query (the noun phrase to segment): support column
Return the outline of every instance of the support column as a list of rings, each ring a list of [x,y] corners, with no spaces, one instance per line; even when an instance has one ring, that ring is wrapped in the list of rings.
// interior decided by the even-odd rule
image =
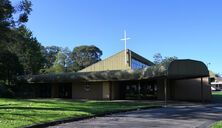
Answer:
[[[168,106],[167,105],[167,78],[165,78],[164,81],[164,107]]]
[[[203,78],[201,76],[201,100],[203,104],[204,102],[203,89]]]
[[[139,80],[138,87],[139,101],[141,99],[140,92],[141,87],[140,82]]]
[[[109,99],[112,100],[113,100],[113,87],[112,82],[109,82],[109,87],[110,91],[109,94],[110,92],[109,96],[110,94]]]

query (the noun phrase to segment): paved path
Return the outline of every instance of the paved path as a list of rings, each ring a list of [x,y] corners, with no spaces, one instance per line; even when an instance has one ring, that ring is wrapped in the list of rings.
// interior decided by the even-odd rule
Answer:
[[[73,122],[69,123],[61,124],[57,126],[49,127],[52,128],[204,128],[209,127],[209,125],[216,121],[220,119],[222,119],[222,104],[210,104],[206,105],[196,104],[191,104],[187,105],[172,105],[168,106],[165,108],[159,108],[136,111],[110,115],[105,117],[98,117],[96,118]]]

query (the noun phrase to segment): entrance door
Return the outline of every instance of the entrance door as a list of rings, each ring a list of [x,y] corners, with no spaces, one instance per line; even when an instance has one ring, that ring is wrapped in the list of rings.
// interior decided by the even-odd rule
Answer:
[[[70,83],[62,83],[64,84],[60,84],[59,89],[59,98],[72,98],[72,84]]]
[[[51,84],[38,84],[36,91],[37,89],[36,94],[36,96],[40,98],[50,98],[51,96]]]
[[[130,82],[126,82],[122,83],[122,88],[123,86],[124,91],[122,89],[122,92],[124,92],[125,97],[124,99],[133,99],[131,100],[140,99],[145,99],[143,100],[150,99],[156,99],[157,97],[157,85],[156,81],[128,81]]]

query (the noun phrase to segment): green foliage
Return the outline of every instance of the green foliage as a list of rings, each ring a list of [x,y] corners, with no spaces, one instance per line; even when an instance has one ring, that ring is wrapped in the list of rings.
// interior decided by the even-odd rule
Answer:
[[[165,66],[166,67],[168,67],[171,62],[178,59],[178,58],[174,56],[172,57],[166,57],[162,60],[161,64]]]
[[[160,53],[156,53],[156,55],[155,53],[153,57],[154,59],[154,64],[158,64],[162,65],[166,67],[168,67],[169,64],[173,61],[179,58],[175,57],[177,56],[169,57],[164,57],[164,59]]]
[[[42,45],[41,50],[42,54],[45,59],[45,65],[44,63],[45,68],[51,68],[49,67],[53,66],[54,63],[56,59],[56,55],[60,52],[58,51],[61,51],[62,48],[57,46],[51,46],[43,47]]]
[[[15,11],[13,6],[12,6],[10,1],[8,0],[0,0],[0,48],[1,50],[5,50],[7,49],[6,45],[8,45],[9,36],[11,31],[10,30],[10,26],[11,26],[13,22],[12,20],[12,16],[14,12]]]
[[[23,65],[25,74],[37,74],[44,64],[44,59],[41,52],[41,45],[37,40],[36,38],[32,36],[32,32],[25,27],[26,26],[22,26],[18,28],[15,31],[17,35],[16,34],[16,39],[14,43],[9,47],[10,51],[17,55],[19,59],[19,62]]]
[[[156,53],[156,55],[155,53],[153,57],[154,61],[153,60],[154,64],[160,64],[163,60],[163,58],[161,54],[160,53]]]
[[[56,64],[54,65],[50,68],[45,71],[48,73],[61,73],[65,71],[65,69],[62,65]]]
[[[17,75],[22,74],[22,67],[18,60],[18,57],[14,54],[8,51],[0,51],[0,80],[6,81],[4,82],[8,84],[9,84],[9,85],[13,83],[14,83],[14,81]]]
[[[0,0],[0,26],[2,27],[6,27],[10,26],[11,21],[10,23],[10,21],[12,17],[12,15],[15,11],[14,7],[12,6],[10,1],[8,0]]]
[[[14,7],[12,5],[10,0],[0,0],[0,26],[2,30],[10,29],[10,27],[13,27],[22,25],[28,21],[28,16],[32,10],[31,5],[32,7],[32,5],[31,1],[27,0],[22,0],[18,6]],[[16,18],[17,15],[20,17]],[[16,16],[14,16],[15,14]]]
[[[75,47],[73,50],[71,57],[73,61],[73,62],[76,66],[76,69],[73,70],[80,70],[84,68],[101,60],[102,52],[99,48],[93,45],[89,46],[83,45],[84,46]]]
[[[54,61],[54,66],[57,65],[59,65],[63,67],[64,68],[69,67],[67,66],[71,65],[72,61],[71,63],[71,59],[70,56],[71,52],[68,48],[64,48],[66,49],[63,49],[59,52],[57,53],[55,63]]]
[[[3,98],[3,97],[6,98],[10,98],[14,97],[14,93],[9,86],[6,85],[2,82],[0,82],[0,97]]]
[[[28,16],[32,10],[31,5],[32,7],[32,5],[31,1],[27,0],[23,0],[23,2],[22,0],[19,6],[20,11],[23,12],[19,15],[19,19],[18,19],[20,23],[28,22]]]
[[[74,48],[73,53],[67,48],[62,48],[55,46],[48,47],[44,48],[33,35],[32,33],[25,25],[32,10],[32,4],[30,0],[21,0],[19,4],[13,7],[10,0],[0,0],[0,49],[2,50],[2,54],[0,62],[1,69],[0,70],[0,80],[4,81],[8,84],[12,84],[16,76],[22,74],[29,75],[41,73],[55,73],[64,72],[77,71],[99,61],[102,54],[101,50],[95,46],[81,46]],[[11,59],[6,59],[10,57]]]
[[[71,52],[68,48],[64,48],[64,49],[59,47],[53,46],[49,47],[46,47],[44,51],[46,51],[42,54],[46,57],[46,61],[45,65],[49,65],[47,66],[43,69],[40,70],[40,73],[44,74],[51,73],[56,73],[67,72],[71,65],[72,65],[72,61],[70,57],[71,53]]]
[[[1,117],[0,115],[1,124],[1,128],[9,128],[22,127],[35,124],[40,123],[58,120],[69,118],[71,117],[74,118],[82,117],[91,116],[108,112],[113,112],[122,110],[126,110],[137,109],[146,107],[159,106],[158,104],[156,105],[150,103],[134,102],[123,102],[95,101],[77,101],[73,100],[47,99],[25,99],[27,100],[21,99],[0,99],[0,109]]]
[[[14,7],[9,0],[0,0],[0,47],[1,51],[0,56],[0,81],[4,81],[5,83],[9,85],[13,84],[15,80],[17,75],[20,75],[24,73],[27,74],[34,74],[38,73],[40,68],[43,66],[42,61],[44,59],[40,50],[41,46],[41,45],[37,40],[34,36],[33,38],[32,32],[26,28],[24,24],[28,21],[28,16],[32,10],[31,5],[32,7],[31,1],[27,0],[22,0],[19,4]]]
[[[98,48],[95,46],[88,46],[82,45],[84,46],[79,46],[74,48],[72,52],[67,48],[65,48],[54,46],[42,47],[41,50],[42,54],[45,59],[44,64],[44,68],[40,70],[40,73],[43,74],[54,73],[71,72],[75,72],[84,68],[101,60],[102,51]]]
[[[21,1],[22,2],[18,5],[19,7],[20,8],[14,7],[13,7],[10,1],[11,0],[0,0],[0,38],[0,49],[7,49],[7,47],[11,45],[14,42],[13,37],[15,40],[14,35],[14,28],[17,28],[21,26],[26,22],[28,21],[28,15],[30,14],[31,10],[31,3],[29,0],[25,0]],[[24,19],[25,16],[25,20],[21,20],[19,19]],[[16,17],[19,15],[20,15],[18,18]]]

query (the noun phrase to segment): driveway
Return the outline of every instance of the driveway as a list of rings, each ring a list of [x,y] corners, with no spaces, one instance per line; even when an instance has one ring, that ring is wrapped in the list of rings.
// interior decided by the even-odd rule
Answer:
[[[53,126],[49,128],[126,128],[180,128],[205,128],[209,127],[209,125],[216,121],[220,119],[222,119],[222,104],[204,104],[206,105],[198,104],[194,104],[190,103],[188,104],[170,105],[165,108],[160,108],[141,110],[116,114],[111,115],[103,117],[99,117],[85,120],[68,123],[57,125],[59,126]]]

